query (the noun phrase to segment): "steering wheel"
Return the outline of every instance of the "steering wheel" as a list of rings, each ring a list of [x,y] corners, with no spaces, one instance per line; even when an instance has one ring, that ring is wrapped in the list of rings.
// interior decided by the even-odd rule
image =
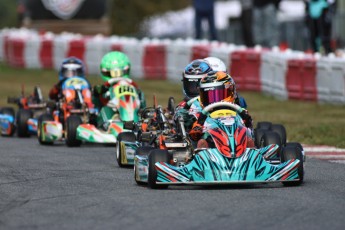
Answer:
[[[118,78],[112,78],[107,81],[108,84],[111,85],[118,83],[120,81],[125,81],[129,83],[132,83],[133,82],[132,79],[120,77]]]
[[[191,98],[188,102],[187,100],[187,105],[190,107],[193,103],[194,101],[198,100],[199,96],[195,96],[197,97]]]
[[[223,108],[225,107],[236,112],[241,113],[243,110],[243,108],[236,104],[228,102],[215,102],[217,103],[213,103],[205,107],[202,111],[202,112],[205,116],[209,111],[216,109],[215,108],[221,107]]]

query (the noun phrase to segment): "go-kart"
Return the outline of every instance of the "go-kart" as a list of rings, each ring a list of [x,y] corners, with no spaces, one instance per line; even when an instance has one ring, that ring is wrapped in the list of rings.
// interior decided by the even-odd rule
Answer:
[[[124,127],[124,123],[129,122],[138,122],[139,118],[138,114],[141,104],[139,96],[135,87],[131,84],[133,80],[126,78],[112,78],[106,83],[110,86],[106,94],[109,98],[107,105],[103,107],[98,116],[97,122],[101,120],[101,116],[105,116],[105,113],[111,114],[111,119],[101,125],[96,126],[95,124],[86,123],[78,125],[76,135],[76,139],[82,141],[94,143],[116,144],[118,135],[122,132],[125,131]]]
[[[37,131],[37,120],[40,115],[47,112],[47,103],[43,99],[42,94],[40,88],[36,85],[32,94],[25,97],[24,88],[22,88],[22,92],[20,97],[8,97],[7,102],[18,105],[18,110],[16,116],[13,107],[5,107],[0,110],[0,120],[1,134],[5,136],[12,136],[16,131],[18,137],[28,137],[31,135],[36,135]]]
[[[165,148],[163,141],[162,142],[163,138],[168,138],[168,136],[174,136],[176,133],[174,125],[172,120],[175,107],[174,98],[170,97],[168,101],[168,105],[166,109],[164,109],[159,105],[157,105],[156,99],[154,95],[154,106],[145,108],[141,111],[140,116],[140,120],[137,122],[128,122],[124,123],[125,131],[119,134],[117,138],[118,142],[116,146],[116,156],[117,162],[120,167],[134,165],[134,155],[137,150],[141,152],[150,150],[153,148]]]
[[[206,117],[203,126],[203,132],[209,134],[208,142],[210,147],[208,148],[193,149],[191,160],[187,158],[185,164],[177,164],[174,162],[173,153],[167,149],[152,149],[142,153],[137,151],[134,160],[134,165],[135,181],[139,184],[148,184],[149,188],[160,189],[166,188],[170,185],[206,185],[240,183],[258,183],[281,182],[285,185],[295,186],[300,185],[303,181],[304,172],[302,151],[296,144],[292,145],[287,145],[282,147],[276,144],[272,144],[261,148],[248,148],[247,145],[248,138],[247,131],[239,114],[243,108],[228,102],[218,102],[205,107],[202,112]],[[269,157],[277,155],[277,151],[280,151],[280,162],[271,163]],[[171,146],[178,145],[182,147],[181,142],[172,142]]]
[[[44,145],[48,144],[52,144],[56,141],[64,139],[68,147],[81,146],[81,141],[76,138],[76,130],[79,125],[83,123],[87,123],[94,120],[97,112],[93,107],[90,86],[88,82],[83,78],[75,76],[65,80],[61,86],[61,93],[57,102],[53,102],[53,104],[48,107],[53,107],[53,112],[41,115],[38,119],[38,127],[37,134],[39,143]]]

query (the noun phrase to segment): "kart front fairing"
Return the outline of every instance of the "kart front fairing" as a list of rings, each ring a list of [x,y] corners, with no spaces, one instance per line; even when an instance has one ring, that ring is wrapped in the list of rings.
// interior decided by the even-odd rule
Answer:
[[[246,148],[248,134],[250,134],[244,126],[241,118],[235,113],[231,113],[231,115],[223,116],[222,112],[229,113],[225,110],[214,114],[212,114],[206,118],[203,128],[204,134],[204,138],[211,137],[215,146],[207,149],[199,149],[195,154],[192,160],[183,167],[177,167],[166,162],[155,162],[157,174],[156,184],[204,184],[227,183],[253,183],[276,182],[299,180],[298,169],[300,162],[297,158],[278,164],[272,164],[266,160],[268,156],[276,155],[279,149],[279,145],[270,145],[259,149],[251,148]],[[148,160],[148,156],[135,156],[135,177],[137,181],[148,182],[148,171],[149,167]]]
[[[198,152],[190,163],[182,167],[177,167],[164,162],[158,162],[154,164],[157,170],[157,184],[216,184],[239,183],[261,183],[272,182],[293,181],[299,179],[298,172],[298,167],[300,163],[297,159],[287,161],[280,164],[272,164],[265,160],[264,156],[274,154],[278,149],[279,145],[270,145],[260,149],[253,149],[247,148],[241,156],[236,158],[229,158],[220,153],[216,148],[204,149]],[[137,181],[148,182],[148,156],[135,156],[136,178]]]
[[[126,81],[121,81],[109,89],[109,95],[110,99],[108,103],[109,107],[113,108],[114,111],[118,113],[118,116],[121,121],[131,121],[138,122],[139,119],[138,112],[140,108],[140,100],[135,87]]]

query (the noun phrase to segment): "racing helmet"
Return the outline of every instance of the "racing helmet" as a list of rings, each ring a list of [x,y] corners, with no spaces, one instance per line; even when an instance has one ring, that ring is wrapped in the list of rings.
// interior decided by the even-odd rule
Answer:
[[[198,86],[199,88],[199,83],[202,77],[206,76],[208,72],[212,71],[211,67],[210,66],[207,61],[200,59],[198,59],[193,61],[185,67],[185,69],[182,75],[183,88],[183,92],[186,97],[190,99],[199,95],[199,91]]]
[[[227,70],[226,66],[222,60],[218,58],[214,57],[208,57],[203,59],[208,62],[211,67],[213,71],[220,71],[227,72]]]
[[[116,78],[121,77],[129,78],[131,64],[129,59],[127,55],[121,52],[117,51],[112,51],[103,56],[103,57],[100,64],[100,69],[101,77],[103,81],[107,81],[112,78]]]
[[[231,102],[235,101],[236,94],[236,90],[235,83],[232,77],[228,73],[221,71],[212,71],[206,76],[201,79],[199,91],[200,91],[200,100],[203,106],[206,106],[213,103],[222,101]]]
[[[72,56],[65,59],[62,63],[60,67],[59,74],[59,79],[60,81],[65,79],[68,78],[76,76],[85,78],[85,69],[84,64],[81,60],[77,58]]]

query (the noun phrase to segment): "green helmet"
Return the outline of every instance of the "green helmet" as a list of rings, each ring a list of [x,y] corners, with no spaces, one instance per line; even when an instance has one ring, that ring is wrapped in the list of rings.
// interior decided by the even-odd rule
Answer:
[[[102,58],[100,66],[101,76],[103,80],[103,81],[107,81],[112,78],[124,77],[129,78],[130,70],[130,66],[131,66],[129,58],[124,53],[117,51],[113,51],[108,53]]]

